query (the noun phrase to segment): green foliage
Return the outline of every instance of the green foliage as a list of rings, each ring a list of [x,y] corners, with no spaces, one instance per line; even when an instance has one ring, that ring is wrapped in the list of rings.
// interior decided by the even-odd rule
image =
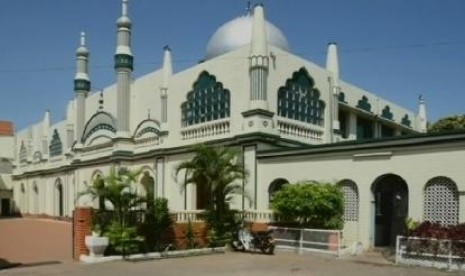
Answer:
[[[416,229],[420,224],[420,222],[418,221],[416,221],[409,217],[409,218],[406,219],[405,222],[408,233],[410,233]]]
[[[108,230],[103,234],[109,238],[110,245],[113,250],[120,254],[124,256],[135,253],[139,252],[143,241],[143,238],[137,234],[137,227],[124,226],[120,225],[117,221],[113,221]]]
[[[195,155],[192,159],[181,163],[176,169],[176,176],[184,171],[184,187],[190,184],[198,185],[205,193],[206,208],[205,216],[206,222],[210,230],[214,230],[216,240],[225,240],[228,234],[232,229],[234,215],[229,208],[229,204],[234,197],[238,195],[247,197],[242,184],[246,177],[247,173],[243,166],[237,163],[237,153],[229,148],[215,148],[202,145],[197,145],[193,149]]]
[[[156,251],[160,251],[164,249],[164,244],[161,243],[163,235],[172,224],[172,221],[169,213],[168,204],[168,200],[165,198],[157,198],[150,203],[149,201],[147,208],[145,216],[145,223],[141,226],[142,232],[145,238],[147,249],[150,251],[154,250]]]
[[[428,132],[431,133],[449,131],[461,129],[465,129],[465,114],[463,115],[456,115],[443,118],[440,119],[433,124],[429,127]]]
[[[196,236],[190,219],[188,221],[187,228],[185,233],[185,237],[187,241],[187,247],[188,249],[192,249],[197,248],[198,244]]]
[[[343,194],[339,187],[331,183],[320,183],[313,181],[308,181],[290,185],[286,185],[285,188],[275,193],[272,204],[273,211],[281,218],[290,222],[297,222],[300,226],[321,229],[341,229],[343,225],[342,214],[343,216]]]
[[[111,245],[116,252],[124,254],[133,252],[134,244],[141,239],[137,235],[136,227],[134,227],[134,221],[133,217],[141,208],[141,204],[147,201],[145,198],[138,195],[132,187],[132,183],[136,182],[141,171],[131,171],[125,168],[116,169],[112,167],[108,176],[107,176],[90,186],[78,195],[79,197],[87,195],[93,200],[97,199],[109,201],[112,206],[112,210],[107,211],[102,209],[96,210],[93,220],[93,227],[109,237]]]

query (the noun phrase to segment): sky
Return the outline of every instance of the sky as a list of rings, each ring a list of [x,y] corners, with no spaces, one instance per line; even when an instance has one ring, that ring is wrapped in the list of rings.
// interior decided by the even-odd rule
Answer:
[[[414,111],[418,110],[418,95],[423,95],[427,103],[428,120],[433,121],[446,116],[465,113],[465,94],[463,82],[465,75],[465,0],[264,0],[251,2],[264,4],[266,18],[280,29],[286,36],[292,52],[321,66],[325,66],[327,42],[338,42],[341,79]],[[116,31],[115,23],[121,12],[121,0],[0,0],[0,22],[2,34],[0,38],[0,120],[12,120],[18,131],[42,119],[46,110],[50,110],[53,123],[65,118],[67,102],[74,97],[73,84],[75,69],[75,51],[79,42],[79,33],[85,30],[90,54],[90,76],[94,90],[99,90],[115,82],[116,77],[113,68],[113,56],[115,51]],[[228,21],[243,14],[248,0],[131,0],[129,10],[133,26],[133,53],[135,57],[134,77],[138,77],[160,68],[163,54],[162,50],[165,45],[171,46],[175,72],[188,68],[204,58],[207,43],[217,28]]]

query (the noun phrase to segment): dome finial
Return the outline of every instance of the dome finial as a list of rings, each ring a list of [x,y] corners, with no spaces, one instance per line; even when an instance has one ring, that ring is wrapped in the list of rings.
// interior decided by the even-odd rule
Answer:
[[[252,11],[251,6],[251,1],[247,1],[247,4],[245,10],[245,15],[251,15]]]
[[[80,34],[80,46],[83,46],[84,47],[86,43],[86,34],[83,30]]]
[[[127,16],[128,14],[128,4],[129,0],[122,0],[122,16]]]

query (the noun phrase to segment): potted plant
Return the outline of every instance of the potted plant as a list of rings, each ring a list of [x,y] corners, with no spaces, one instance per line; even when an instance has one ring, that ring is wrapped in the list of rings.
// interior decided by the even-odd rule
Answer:
[[[87,236],[85,238],[85,244],[89,251],[89,256],[93,258],[96,258],[103,257],[105,251],[109,244],[109,238],[104,236],[101,236],[101,226],[97,223],[93,225],[92,234],[93,235]]]

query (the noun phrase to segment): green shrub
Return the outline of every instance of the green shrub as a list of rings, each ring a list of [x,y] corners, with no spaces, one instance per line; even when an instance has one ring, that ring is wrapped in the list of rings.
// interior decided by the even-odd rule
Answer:
[[[342,214],[343,216],[343,196],[342,192],[338,186],[331,183],[321,183],[313,181],[306,181],[295,184],[285,186],[285,188],[275,193],[273,199],[272,208],[276,215],[287,222],[291,222],[298,223],[300,227],[305,227],[321,229],[341,229],[343,225]]]

